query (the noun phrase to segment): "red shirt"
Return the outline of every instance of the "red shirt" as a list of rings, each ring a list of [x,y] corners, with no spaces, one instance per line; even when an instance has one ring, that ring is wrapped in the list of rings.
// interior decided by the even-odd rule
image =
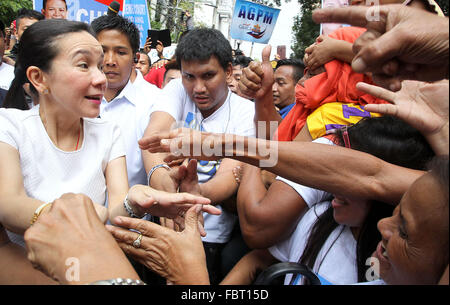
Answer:
[[[159,68],[151,68],[149,72],[144,78],[144,79],[150,83],[155,85],[159,88],[161,88],[164,80],[164,75],[166,70],[164,65],[163,67]]]

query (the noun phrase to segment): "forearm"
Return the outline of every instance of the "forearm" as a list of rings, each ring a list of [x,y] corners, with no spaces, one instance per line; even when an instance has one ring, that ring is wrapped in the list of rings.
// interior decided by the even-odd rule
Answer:
[[[23,248],[9,241],[5,241],[0,244],[0,285],[48,285],[57,284],[57,283],[34,268],[28,260],[27,255]],[[4,232],[0,234],[7,234]]]
[[[347,63],[351,64],[355,55],[353,52],[352,47],[352,43],[346,41],[340,40],[335,39],[334,46],[334,50],[333,52],[334,58]]]
[[[307,206],[303,199],[298,193],[285,183],[280,181],[275,181],[267,191],[261,180],[259,169],[251,166],[246,166],[240,187],[238,193],[238,200],[237,205],[240,225],[242,234],[245,241],[250,248],[257,249],[265,249],[286,238],[291,234],[302,214],[307,210]]]
[[[276,110],[275,106],[273,102],[273,97],[270,93],[260,98],[255,100],[255,115],[254,120],[256,125],[257,131],[257,137],[262,138],[271,139],[278,126],[282,119],[278,112]],[[258,122],[265,122],[265,134],[264,131],[260,133],[260,130]],[[275,122],[278,124],[273,128],[271,130],[270,126],[271,122]]]
[[[2,223],[5,228],[12,232],[23,235],[25,231],[29,228],[31,224],[31,220],[35,212],[38,207],[45,203],[45,202],[22,195],[2,195],[0,201],[0,223]],[[41,212],[43,213],[50,207],[47,207]]]
[[[173,181],[169,175],[169,171],[164,168],[159,168],[154,171],[151,176],[148,182],[151,187],[155,189],[174,193],[178,191]],[[154,166],[161,164],[165,164],[164,159],[167,154],[165,153],[154,153],[152,154],[147,151],[142,151],[143,160],[147,175]]]
[[[232,196],[237,192],[238,186],[235,180],[234,175],[232,172],[232,167],[224,171],[219,169],[219,170],[212,179],[200,185],[200,192],[202,196],[207,198],[211,200],[211,204],[219,204]],[[232,162],[237,162],[233,160]]]
[[[276,142],[235,136],[231,143],[225,143],[225,155],[233,155],[238,160],[258,166],[267,166],[268,160],[277,161],[270,171],[297,183],[314,188],[323,190],[333,194],[378,200],[389,203],[397,204],[407,189],[423,172],[404,168],[390,164],[368,154],[340,147],[332,147],[322,144],[302,142]],[[256,150],[256,154],[248,153]]]
[[[432,148],[436,155],[440,156],[449,155],[449,124],[447,120],[447,123],[442,127],[440,131],[431,135],[426,135],[426,138],[431,147]]]
[[[265,250],[254,250],[249,253],[242,258],[234,267],[220,284],[221,285],[251,285],[254,281],[258,273],[268,267],[277,260],[270,254],[268,250],[264,249]]]

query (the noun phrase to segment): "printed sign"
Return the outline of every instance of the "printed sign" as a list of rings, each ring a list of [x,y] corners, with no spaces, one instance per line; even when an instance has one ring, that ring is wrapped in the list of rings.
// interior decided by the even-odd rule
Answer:
[[[276,23],[280,10],[263,5],[243,0],[236,0],[230,32],[230,36],[234,39],[267,44],[270,39]]]
[[[108,7],[113,0],[66,0],[68,14],[67,15],[67,19],[77,21],[85,22],[90,24],[93,20],[103,15],[107,14]],[[140,31],[140,43],[142,49],[144,47],[148,29],[151,29],[148,13],[147,0],[117,0],[120,4],[120,10],[119,14],[124,16],[134,23]],[[42,10],[43,0],[33,0],[33,6],[35,10],[40,11]]]
[[[345,24],[329,23],[322,23],[321,26],[320,33],[323,35],[327,35],[341,27],[350,26]],[[322,8],[344,7],[349,5],[349,0],[322,0]]]
[[[150,23],[148,11],[147,0],[125,0],[124,16],[136,25],[140,32],[140,47],[143,48],[145,44],[148,30],[152,28]]]

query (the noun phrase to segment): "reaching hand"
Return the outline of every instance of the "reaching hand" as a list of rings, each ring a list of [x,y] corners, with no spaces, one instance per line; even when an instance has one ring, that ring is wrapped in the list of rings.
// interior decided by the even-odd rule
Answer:
[[[255,99],[256,100],[268,95],[272,96],[272,86],[274,81],[273,76],[273,69],[270,60],[271,46],[269,45],[263,49],[262,54],[262,63],[254,61],[250,62],[249,66],[243,69],[241,78],[238,85],[241,92],[247,96]]]
[[[367,28],[367,31],[356,40],[353,46],[353,50],[356,55],[352,63],[352,68],[358,73],[373,72],[373,78],[376,83],[393,91],[400,91],[402,79],[410,79],[428,81],[435,81],[448,77],[449,49],[448,37],[449,33],[449,20],[425,11],[400,5],[385,5],[369,7],[355,6],[343,8],[321,9],[313,11],[313,19],[319,23],[333,22],[350,24]],[[376,16],[377,9],[379,12],[378,21],[372,21]]]
[[[437,147],[441,147],[446,133],[448,137],[449,111],[449,80],[432,83],[428,83],[416,81],[403,81],[401,90],[395,93],[385,89],[364,83],[357,83],[357,89],[392,103],[393,104],[371,104],[365,106],[365,110],[385,114],[393,115],[398,117],[420,131],[427,139],[437,154],[441,154],[441,148],[436,151]],[[447,141],[446,150],[448,155],[448,138]],[[437,136],[441,134],[444,136]]]
[[[121,277],[138,279],[137,275],[110,234],[106,231],[95,210],[92,202],[86,195],[65,194],[52,203],[49,211],[41,215],[33,225],[26,231],[24,236],[28,252],[28,258],[34,266],[52,278],[63,284],[71,283],[76,284],[83,284],[105,279]],[[67,271],[69,267],[68,262],[80,268],[72,273]]]
[[[180,169],[184,174],[184,178],[181,180],[180,185],[179,191],[201,196],[201,189],[200,185],[198,181],[197,166],[197,160],[193,159],[191,160],[190,160],[187,166],[181,166]]]
[[[144,52],[148,54],[151,50],[151,46],[152,42],[150,38],[151,37],[147,37],[146,42],[144,46]]]
[[[214,155],[214,149],[209,149],[212,147],[221,147],[222,136],[217,134],[202,132],[187,128],[180,128],[168,132],[164,132],[143,138],[138,142],[141,150],[147,150],[151,153],[164,152],[171,152],[164,160],[166,162],[173,162],[174,160],[183,159],[189,157],[204,160],[217,160],[225,157],[222,155]]]
[[[132,205],[137,206],[142,210],[149,213],[154,216],[164,217],[176,220],[180,220],[178,218],[183,216],[186,210],[196,204],[201,204],[205,212],[216,215],[220,214],[222,212],[213,206],[209,205],[211,202],[209,199],[187,193],[172,193],[156,190],[150,187],[142,185],[135,185],[129,190],[128,197],[129,200]],[[182,224],[185,221],[181,221]]]
[[[162,58],[163,58],[163,54],[164,46],[162,42],[158,40],[157,41],[156,50],[159,57]]]
[[[115,222],[123,228],[107,226],[107,230],[109,230],[117,241],[119,245],[126,254],[130,255],[139,262],[168,280],[174,284],[209,284],[205,254],[197,224],[202,210],[200,204],[190,208],[185,215],[185,229],[181,232],[176,232],[172,230],[144,220],[124,217],[117,217]],[[132,229],[139,231],[143,235],[141,241],[139,248],[133,247],[133,242],[137,239],[138,233],[127,230]]]

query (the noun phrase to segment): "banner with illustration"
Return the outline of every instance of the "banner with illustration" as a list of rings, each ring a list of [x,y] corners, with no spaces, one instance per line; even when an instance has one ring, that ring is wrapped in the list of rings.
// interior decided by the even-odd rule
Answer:
[[[321,0],[321,4],[322,8],[331,8],[344,7],[349,5],[349,0]],[[331,23],[324,23],[319,26],[321,26],[320,33],[323,35],[327,35],[335,30],[339,29],[338,28],[347,26],[349,26],[345,24]]]
[[[268,43],[276,24],[280,9],[273,8],[263,5],[243,0],[236,0],[231,26],[230,31],[230,36],[234,39],[266,44]]]
[[[75,21],[82,21],[90,24],[93,20],[103,15],[107,14],[108,7],[114,0],[66,0],[67,8],[67,19]],[[121,4],[119,14],[126,17],[136,25],[140,32],[140,44],[143,48],[147,35],[147,31],[151,28],[149,18],[147,2],[146,0],[115,0]],[[33,6],[35,10],[41,12],[43,4],[43,0],[33,0]],[[47,5],[51,5],[53,1],[47,0]]]

